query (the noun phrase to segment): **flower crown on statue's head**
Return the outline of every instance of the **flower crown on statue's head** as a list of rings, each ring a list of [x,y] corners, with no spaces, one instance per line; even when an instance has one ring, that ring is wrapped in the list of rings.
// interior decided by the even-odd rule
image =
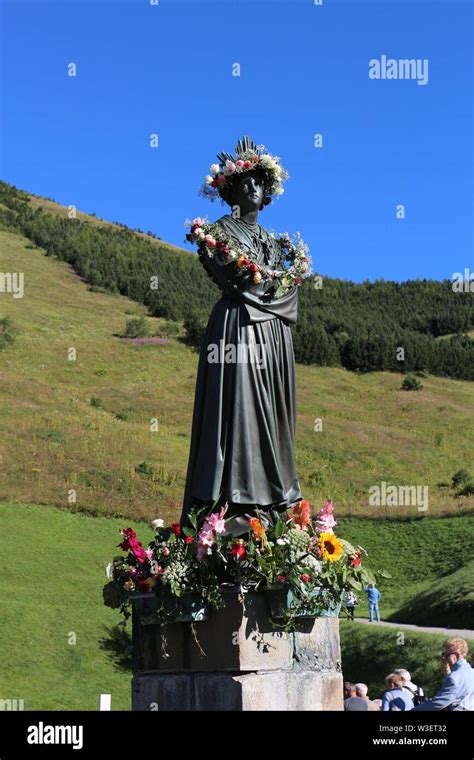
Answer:
[[[206,176],[200,194],[214,202],[219,196],[223,202],[229,203],[236,180],[240,179],[246,174],[255,171],[262,177],[264,193],[261,209],[272,202],[272,196],[279,196],[284,192],[282,184],[290,177],[281,164],[279,158],[270,154],[263,145],[256,145],[248,136],[244,136],[242,140],[239,140],[235,148],[235,156],[231,154],[222,152],[217,156],[219,163],[212,164],[210,168],[211,173]]]

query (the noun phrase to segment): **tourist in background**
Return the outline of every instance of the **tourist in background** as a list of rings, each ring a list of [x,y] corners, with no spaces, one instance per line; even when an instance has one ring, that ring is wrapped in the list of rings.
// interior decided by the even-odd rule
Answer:
[[[370,583],[364,588],[368,595],[369,611],[369,619],[372,623],[375,612],[377,621],[380,622],[379,601],[381,597],[381,593],[376,587],[374,583]]]
[[[344,598],[345,603],[347,612],[349,619],[354,620],[354,615],[355,607],[358,602],[357,594],[356,596],[355,592],[351,589],[345,591]]]
[[[403,689],[403,679],[398,673],[391,673],[385,678],[387,689],[382,696],[382,711],[409,711],[414,708],[413,701],[408,692]]]
[[[420,704],[425,700],[424,692],[422,688],[413,683],[411,679],[411,675],[407,669],[401,668],[394,671],[394,672],[402,677],[403,681],[403,685],[402,688],[409,694],[412,699],[415,707]]]
[[[435,696],[413,708],[418,711],[436,711],[440,710],[453,711],[459,711],[474,710],[474,671],[467,660],[468,647],[466,641],[461,638],[450,638],[443,643],[441,657],[444,671],[446,676],[439,690]]]
[[[357,696],[367,701],[368,711],[380,711],[380,700],[377,702],[369,699],[368,694],[368,688],[366,684],[362,683],[356,683],[355,686]]]
[[[355,684],[351,682],[345,682],[343,687],[344,695],[344,711],[368,711],[368,705],[367,700],[360,698],[362,697],[357,696]]]

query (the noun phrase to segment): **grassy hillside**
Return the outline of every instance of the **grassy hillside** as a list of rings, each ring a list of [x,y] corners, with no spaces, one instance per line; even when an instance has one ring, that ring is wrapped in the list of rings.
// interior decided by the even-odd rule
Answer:
[[[147,543],[152,537],[151,529],[142,523],[111,518],[94,518],[44,506],[9,504],[2,503],[0,507],[0,518],[7,554],[0,582],[0,698],[24,698],[25,709],[74,709],[97,710],[99,693],[112,693],[112,709],[130,709],[130,624],[124,629],[118,626],[119,614],[102,605],[101,590],[106,580],[104,567],[116,552],[114,548],[119,541],[119,529],[127,524],[137,530],[139,539]],[[384,676],[395,667],[407,667],[413,671],[415,679],[433,692],[439,682],[438,653],[443,637],[406,632],[402,645],[397,631],[341,622],[341,634],[344,678],[368,682],[373,697],[381,696]],[[386,522],[384,526],[385,541],[380,541],[373,553],[373,562],[386,563],[392,555],[383,552],[398,539],[398,525]],[[422,554],[426,535],[420,523],[413,527],[413,534]],[[370,520],[364,522],[364,530],[369,541],[376,535],[378,523]],[[358,526],[352,521],[344,520],[342,527],[355,531]],[[472,527],[465,522],[466,533]]]
[[[1,294],[1,316],[10,316],[19,333],[15,344],[0,354],[2,391],[0,413],[1,499],[13,501],[51,504],[103,515],[125,515],[138,519],[161,515],[168,520],[177,516],[183,494],[198,355],[180,341],[176,325],[150,317],[151,330],[166,338],[166,345],[130,345],[120,339],[128,317],[145,313],[145,308],[121,296],[93,292],[63,263],[47,257],[18,235],[0,231],[0,272],[25,272],[25,298],[15,300],[9,293]],[[427,377],[422,392],[408,393],[400,390],[401,375],[389,373],[353,374],[342,369],[297,366],[298,409],[296,459],[305,494],[315,505],[332,495],[340,514],[381,516],[418,515],[416,507],[368,507],[368,488],[384,480],[392,484],[429,485],[430,497],[429,515],[459,513],[473,508],[473,496],[456,498],[454,490],[436,484],[449,481],[455,471],[470,464],[474,433],[466,417],[473,402],[473,386],[467,382]],[[323,418],[323,432],[314,432],[315,418]],[[150,421],[158,419],[158,431],[150,432]],[[67,359],[71,348],[76,349],[76,361]],[[77,503],[71,503],[70,488],[77,492]]]
[[[402,520],[373,520],[345,518],[337,528],[337,532],[347,539],[361,544],[369,553],[370,562],[387,570],[392,577],[383,581],[381,606],[381,612],[383,619],[416,624],[464,628],[472,628],[474,623],[474,592],[472,588],[474,544],[474,514],[433,519],[425,518]],[[361,604],[357,609],[357,616],[368,617],[366,595],[359,594]]]

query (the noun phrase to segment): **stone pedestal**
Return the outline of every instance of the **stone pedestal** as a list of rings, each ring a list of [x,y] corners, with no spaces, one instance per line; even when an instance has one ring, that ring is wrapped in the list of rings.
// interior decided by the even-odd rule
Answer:
[[[338,617],[328,617],[303,620],[297,633],[284,633],[273,630],[263,594],[250,592],[244,595],[244,603],[235,591],[225,593],[226,608],[210,614],[208,621],[194,623],[195,637],[190,623],[169,624],[163,629],[157,625],[143,625],[134,611],[133,616],[133,655],[132,710],[343,710],[341,661]]]

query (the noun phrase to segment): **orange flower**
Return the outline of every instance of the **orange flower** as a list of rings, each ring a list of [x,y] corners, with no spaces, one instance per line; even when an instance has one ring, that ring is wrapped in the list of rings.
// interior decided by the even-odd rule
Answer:
[[[310,523],[311,519],[310,510],[311,509],[309,501],[303,500],[294,506],[292,512],[292,516],[293,522],[297,525],[299,525],[303,528],[307,527]]]
[[[254,537],[258,540],[262,540],[265,535],[265,529],[261,522],[258,518],[249,518],[249,525],[253,532]]]

